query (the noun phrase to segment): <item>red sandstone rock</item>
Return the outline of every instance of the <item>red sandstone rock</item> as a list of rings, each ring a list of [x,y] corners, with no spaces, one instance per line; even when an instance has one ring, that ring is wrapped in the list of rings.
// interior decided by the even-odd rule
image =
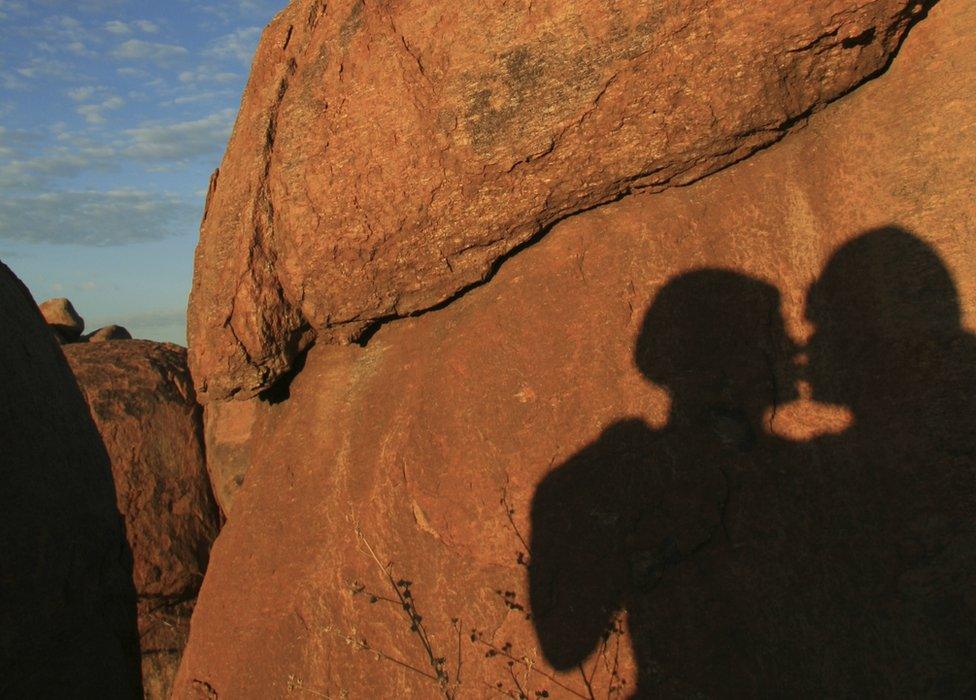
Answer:
[[[139,695],[138,640],[136,625],[136,601],[131,578],[131,560],[116,505],[108,457],[69,368],[27,289],[0,263],[0,441],[0,675],[0,692],[6,697],[73,697],[130,698]]]
[[[560,219],[629,193],[688,183],[776,141],[808,115],[882,69],[925,4],[912,0],[752,3],[694,0],[667,4],[560,1],[473,4],[410,2],[393,5],[297,0],[280,13],[263,34],[239,116],[219,173],[212,177],[197,256],[188,325],[191,367],[200,399],[248,398],[271,386],[311,342],[353,341],[375,322],[431,308],[487,277],[498,259]]]
[[[887,73],[809,120],[807,126],[767,151],[689,187],[638,194],[565,220],[540,241],[507,261],[489,282],[434,312],[384,325],[364,347],[315,344],[282,401],[207,405],[210,470],[218,476],[249,468],[212,557],[175,690],[177,697],[280,697],[290,691],[333,697],[488,697],[548,692],[550,697],[592,697],[626,697],[635,689],[638,661],[646,696],[970,695],[974,690],[976,532],[973,528],[973,330],[976,326],[976,260],[972,246],[976,79],[970,39],[976,34],[976,7],[946,0],[916,27]],[[774,322],[780,310],[795,342],[813,341],[806,372],[820,406],[789,398],[794,388],[761,365],[789,350]],[[660,303],[705,267],[748,276],[743,305],[680,292],[686,306]],[[638,343],[650,308],[654,327],[693,328],[685,344]],[[681,414],[681,401],[698,392],[715,402],[698,415]],[[546,504],[570,482],[564,516]],[[648,517],[629,534],[617,528],[638,510]],[[703,367],[712,387],[696,387],[688,367]],[[222,263],[203,240],[200,268]],[[602,627],[622,607],[629,611],[623,626]],[[551,612],[568,611],[562,639]],[[839,418],[817,426],[822,411]]]
[[[217,532],[217,517],[205,469],[200,416],[186,364],[185,350],[177,345],[140,341],[68,345],[63,349],[82,389],[111,460],[119,509],[125,518],[127,538],[134,556],[133,577],[139,599],[139,624],[143,658],[143,680],[147,697],[166,698],[188,633],[190,613],[206,567],[210,546]]]

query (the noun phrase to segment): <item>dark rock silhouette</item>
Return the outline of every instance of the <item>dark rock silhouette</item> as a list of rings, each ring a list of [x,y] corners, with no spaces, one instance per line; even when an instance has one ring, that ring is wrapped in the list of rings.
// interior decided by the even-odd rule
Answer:
[[[28,291],[6,267],[0,264],[0,402],[0,666],[0,698],[61,697],[128,698],[141,696],[135,592],[132,581],[132,560],[118,512],[108,458],[71,371]]]

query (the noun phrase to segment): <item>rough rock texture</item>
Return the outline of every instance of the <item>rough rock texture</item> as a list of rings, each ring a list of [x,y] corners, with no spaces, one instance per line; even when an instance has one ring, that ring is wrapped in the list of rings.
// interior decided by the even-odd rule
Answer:
[[[130,698],[140,696],[135,596],[131,575],[132,563],[116,504],[108,457],[69,368],[28,290],[0,263],[0,438],[0,649],[0,696],[13,698],[42,697]]]
[[[386,324],[363,347],[316,344],[277,404],[254,401],[251,413],[211,414],[208,450],[217,473],[246,456],[251,465],[211,559],[176,685],[177,697],[282,697],[287,691],[325,697],[435,697],[459,684],[459,698],[548,691],[550,697],[667,696],[972,696],[976,655],[974,428],[976,261],[973,248],[976,153],[976,5],[970,0],[943,0],[912,32],[888,72],[810,119],[808,125],[769,150],[688,187],[638,194],[560,222],[545,238],[507,261],[491,281],[434,312]],[[789,345],[809,340],[805,390],[823,405],[795,399]],[[225,261],[203,242],[201,269]],[[272,168],[306,169],[305,161],[272,160]],[[376,37],[372,59],[381,62],[385,43]],[[214,199],[204,234],[215,230]],[[393,198],[401,187],[370,188]],[[266,41],[257,69],[268,66]],[[395,148],[378,140],[377,154]]]
[[[225,517],[230,515],[236,493],[243,484],[252,461],[252,428],[259,420],[264,420],[275,411],[275,404],[267,401],[252,400],[219,402],[208,404],[204,412],[204,441],[214,451],[208,454],[207,467],[215,499]]]
[[[217,514],[210,491],[204,460],[200,414],[186,365],[186,350],[178,346],[141,340],[121,343],[72,344],[63,349],[84,394],[111,461],[118,506],[125,519],[126,533],[134,558],[133,577],[137,593],[144,686],[147,698],[167,698],[189,630],[190,614],[206,568],[210,546],[217,532]]]
[[[330,342],[355,340],[375,322],[431,308],[486,277],[500,258],[559,219],[634,191],[687,183],[736,161],[782,137],[803,118],[881,69],[926,4],[917,0],[835,0],[812,3],[743,3],[736,0],[683,0],[662,6],[638,2],[531,1],[480,4],[295,0],[266,28],[224,162],[212,179],[198,248],[188,327],[191,367],[201,400],[250,397],[271,386],[313,340]]]
[[[114,340],[129,340],[133,338],[125,327],[112,324],[98,329],[84,337],[89,343],[96,343]]]
[[[84,321],[74,308],[70,301],[65,298],[53,298],[43,302],[38,306],[46,322],[56,330],[65,342],[72,342],[77,340],[84,331]]]

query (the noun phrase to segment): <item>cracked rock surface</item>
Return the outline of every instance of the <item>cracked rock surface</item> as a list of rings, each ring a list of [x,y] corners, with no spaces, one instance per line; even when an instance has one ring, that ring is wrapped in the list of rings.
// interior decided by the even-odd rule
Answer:
[[[563,220],[540,240],[507,261],[489,281],[433,312],[384,324],[364,347],[317,343],[276,404],[258,399],[207,404],[209,468],[229,485],[248,467],[203,583],[176,688],[177,697],[281,697],[289,693],[331,697],[520,697],[643,697],[970,696],[974,689],[976,534],[974,513],[976,260],[973,254],[976,85],[976,6],[967,0],[943,0],[911,32],[888,71],[822,111],[774,147],[687,187],[641,192]],[[834,349],[849,352],[815,385],[819,403],[796,397],[772,364],[784,329],[799,342],[810,336],[807,313],[829,331],[827,307],[855,331]],[[727,279],[750,278],[742,317],[732,295],[691,295],[659,317],[649,313],[680,280]],[[689,338],[655,346],[645,328],[685,328],[706,301],[713,309]],[[701,357],[714,360],[716,388],[684,384]],[[713,401],[696,415],[679,402],[700,390]],[[397,23],[429,74],[433,65]],[[882,247],[852,267],[864,245]],[[812,282],[822,277],[813,305],[805,303]],[[822,349],[809,371],[835,357]],[[862,12],[892,6],[862,3]]]
[[[251,397],[273,385],[310,343],[352,342],[376,323],[430,309],[488,277],[500,259],[562,218],[630,193],[689,183],[778,140],[801,120],[882,69],[925,4],[915,0],[835,0],[812,3],[685,0],[670,3],[540,0],[482,4],[293,0],[265,30],[225,158],[212,179],[198,247],[188,326],[191,368],[201,401]]]

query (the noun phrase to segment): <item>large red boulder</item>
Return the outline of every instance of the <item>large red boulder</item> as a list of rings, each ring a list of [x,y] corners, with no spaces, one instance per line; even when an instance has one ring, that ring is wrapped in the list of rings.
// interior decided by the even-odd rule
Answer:
[[[684,0],[669,3],[524,0],[509,3],[397,2],[295,0],[264,31],[226,156],[211,182],[198,251],[189,314],[190,363],[201,401],[252,397],[284,376],[308,344],[354,341],[377,322],[430,309],[487,277],[505,255],[566,217],[633,192],[685,184],[739,160],[782,137],[811,114],[882,69],[927,3],[914,0],[743,3],[738,0]]]
[[[176,345],[137,340],[68,345],[63,349],[91,410],[92,417],[102,437],[111,462],[118,506],[125,519],[126,534],[134,558],[133,577],[138,598],[138,617],[142,654],[143,681],[147,698],[167,698],[189,630],[190,614],[206,568],[210,547],[219,527],[217,513],[210,491],[204,459],[200,413],[186,364],[186,350]]]
[[[428,313],[386,323],[361,347],[315,343],[299,372],[264,399],[208,406],[211,472],[248,470],[214,550],[176,685],[178,697],[280,697],[290,692],[329,697],[599,697],[798,696],[970,696],[976,689],[975,511],[976,258],[972,247],[976,6],[945,0],[915,27],[888,72],[818,114],[775,147],[688,187],[636,194],[567,219],[505,263],[489,282]],[[318,190],[312,176],[362,178],[364,219],[373,222],[370,193],[381,191],[395,204],[426,185],[410,175],[383,188],[382,167],[356,169],[370,157],[349,158],[344,125],[359,124],[380,165],[400,152],[357,121],[356,100],[332,101],[329,74],[289,82],[277,124],[289,124],[285,105],[322,97],[340,126],[319,132],[314,109],[306,110],[305,132],[327,135],[331,146],[307,160],[289,157],[290,135],[275,143],[269,160],[276,221],[303,216],[305,197],[344,199],[347,189]],[[319,55],[377,104],[398,95],[381,79],[369,94],[362,76],[397,71],[371,10],[349,20],[336,45],[301,42],[339,21],[329,12],[297,23],[284,51],[297,50],[297,76]],[[241,303],[258,270],[300,275],[317,268],[323,286],[345,274],[302,264],[293,229],[275,227],[278,262],[256,256],[237,293],[238,311],[220,333],[244,335],[236,320],[266,306]],[[497,211],[486,214],[477,187],[449,198],[471,216],[438,218],[440,232],[464,225],[474,237],[508,217],[529,222],[511,182],[497,189]],[[800,52],[867,51],[886,35],[881,27],[873,38],[832,35],[796,42]],[[444,59],[430,58],[394,11],[382,19],[401,31],[404,65],[414,50],[437,92]],[[466,5],[429,38],[464,56],[482,40],[454,32],[468,21]],[[551,171],[555,191],[607,164],[595,149]],[[227,260],[212,251],[220,184],[204,230],[198,266],[204,277]],[[216,346],[230,359],[240,346],[198,334],[197,367],[213,380],[203,359]],[[840,21],[889,3],[817,4]],[[711,2],[687,24],[747,17]],[[266,38],[249,98],[253,100],[275,47]],[[515,112],[497,127],[534,134],[533,120]],[[197,279],[196,313],[220,297]],[[246,109],[230,151],[243,154],[249,120]],[[557,51],[566,25],[537,25]],[[599,142],[624,162],[611,129],[603,123]],[[528,180],[548,166],[531,161],[514,169]],[[722,56],[698,54],[690,37],[691,53],[706,71]],[[763,91],[748,97],[759,115],[769,106]],[[253,210],[241,209],[240,231],[251,231]],[[427,139],[407,139],[421,163]],[[807,17],[812,4],[791,12],[775,8],[785,18]],[[368,41],[376,67],[356,58]],[[575,182],[564,187],[585,199],[592,190]],[[414,240],[407,225],[387,245]],[[797,35],[770,19],[787,44]],[[408,218],[412,209],[390,205],[390,215]],[[285,187],[303,173],[309,188]],[[487,149],[521,142],[506,135]],[[749,18],[775,11],[749,6]],[[308,286],[305,304],[322,299]]]
[[[132,698],[140,696],[139,639],[136,624],[136,598],[132,580],[132,560],[117,507],[108,456],[66,360],[25,286],[0,263],[0,520],[0,694],[10,698],[53,697]]]

